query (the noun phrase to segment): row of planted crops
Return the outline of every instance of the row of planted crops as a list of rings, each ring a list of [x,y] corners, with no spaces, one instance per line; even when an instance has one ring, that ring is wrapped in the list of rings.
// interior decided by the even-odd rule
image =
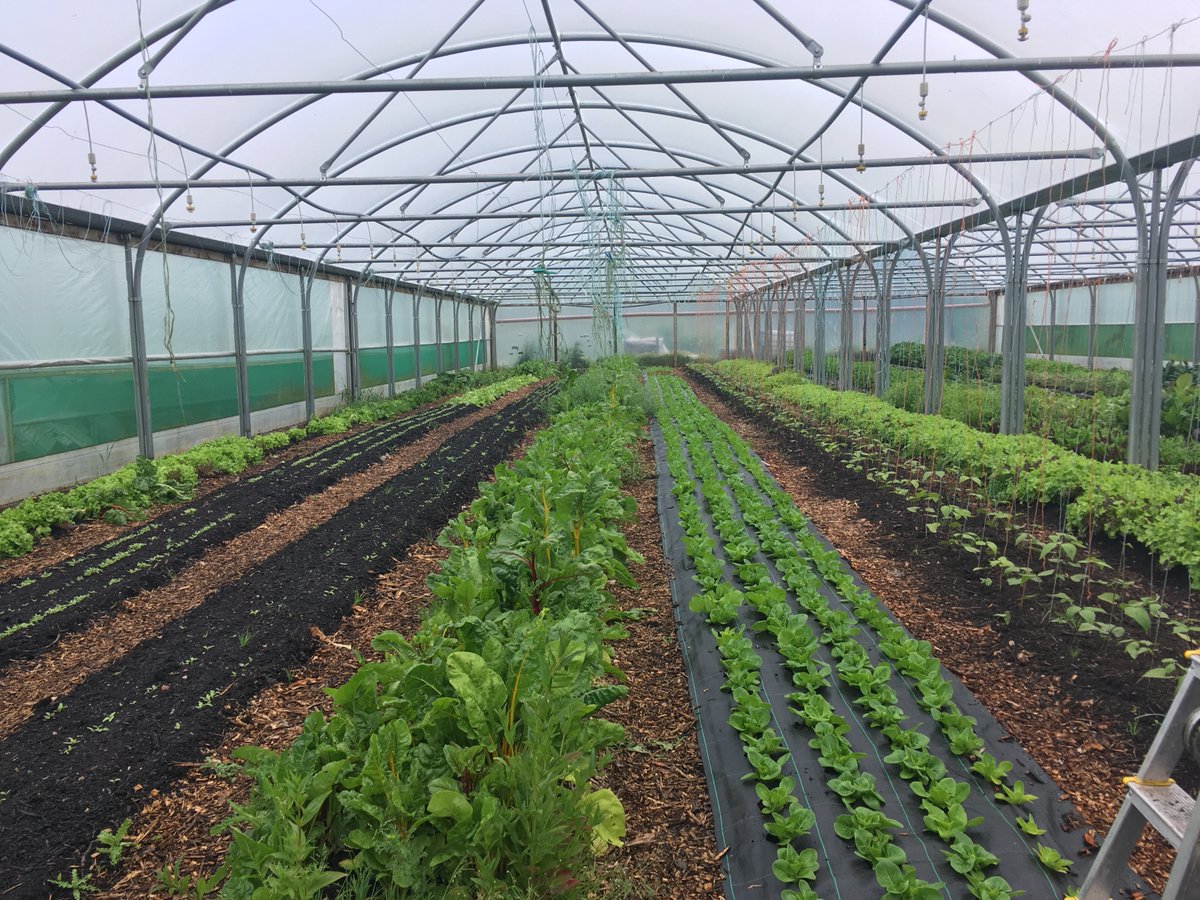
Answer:
[[[1044,436],[1064,449],[1102,460],[1121,461],[1127,452],[1130,397],[1130,373],[1121,369],[1093,369],[1067,362],[1027,358],[1024,397],[1024,431]],[[999,431],[1001,355],[958,347],[946,347],[939,415],[994,434]],[[1172,361],[1164,369],[1161,408],[1161,465],[1167,469],[1188,472],[1200,470],[1200,373],[1194,365]],[[923,411],[925,398],[924,345],[903,341],[891,347],[889,385],[882,398],[894,406],[913,412]],[[874,362],[854,362],[851,382],[856,390],[872,393],[875,385]],[[822,384],[838,383],[839,358],[826,356]],[[804,351],[803,372],[813,373],[812,351]]]
[[[176,457],[137,464],[99,481],[6,509],[5,522],[40,534],[63,529],[70,520],[99,517],[120,525],[158,503],[172,503],[145,522],[130,522],[116,537],[84,546],[57,562],[39,565],[37,552],[13,563],[20,571],[0,583],[0,840],[4,847],[3,882],[11,897],[93,894],[122,856],[154,841],[130,831],[132,815],[144,801],[168,791],[184,766],[200,765],[208,751],[261,692],[286,681],[312,655],[316,642],[374,593],[376,582],[417,542],[438,530],[477,494],[477,488],[541,420],[556,387],[546,366],[528,371],[451,374],[398,397],[349,404],[301,428],[253,439],[225,438]],[[206,894],[222,881],[198,874],[195,878],[166,868],[154,886],[169,894]],[[316,880],[291,880],[293,869],[275,856],[259,862],[282,878],[279,896],[312,896]],[[198,479],[242,472],[211,487]]]
[[[657,377],[665,408],[659,417],[688,574],[679,590],[711,629],[683,625],[697,687],[716,677],[727,694],[697,695],[707,744],[721,763],[714,771],[734,772],[753,785],[758,808],[747,809],[747,794],[728,778],[713,783],[725,839],[738,845],[730,878],[735,890],[750,891],[768,867],[784,900],[822,896],[907,898],[1061,896],[1072,862],[1063,852],[1079,835],[1045,834],[1061,813],[1049,797],[1039,801],[1012,772],[1037,767],[998,740],[1000,732],[985,711],[969,716],[959,704],[971,699],[940,667],[928,643],[911,639],[823,542],[746,444],[675,377]],[[742,761],[728,756],[725,721],[741,741]],[[775,843],[755,847],[745,831],[757,824]],[[713,648],[721,671],[710,670]]]
[[[600,859],[613,846],[645,847],[664,836],[625,814],[633,788],[605,772],[612,759],[678,746],[678,735],[628,734],[603,709],[628,694],[621,643],[646,613],[614,599],[633,585],[632,515],[639,442],[654,440],[660,538],[675,606],[675,636],[660,653],[684,667],[709,802],[681,798],[669,816],[712,824],[705,846],[674,849],[678,872],[706,857],[721,867],[725,897],[915,900],[1065,896],[1086,868],[1084,824],[1042,769],[939,661],[931,643],[913,638],[827,543],[740,435],[704,405],[684,379],[617,358],[546,381],[547,370],[454,377],[401,397],[346,407],[277,443],[313,440],[106,541],[5,581],[0,643],[0,835],[11,896],[159,895],[246,898],[499,898],[642,896]],[[883,490],[900,493],[928,530],[974,558],[977,576],[1048,593],[1062,622],[1103,634],[1162,672],[1160,634],[1191,635],[1191,624],[1149,597],[1135,598],[1072,528],[1131,527],[1133,509],[1147,520],[1134,537],[1163,557],[1152,524],[1194,498],[1187,480],[1084,459],[1036,437],[1000,438],[856,394],[842,394],[733,360],[696,373],[734,398],[810,435]],[[138,813],[146,797],[177,797],[166,809],[198,814],[194,794],[173,794],[182,765],[207,767],[234,786],[214,795],[221,811],[204,855],[128,872],[159,838]],[[394,603],[421,606],[355,649],[327,635],[378,601],[374,594],[417,542],[435,534],[443,553],[419,590]],[[263,739],[203,762],[264,695],[294,678],[323,687],[281,741]],[[354,659],[326,681],[305,672],[316,641]],[[153,482],[170,469],[204,475],[194,456],[139,465],[134,475]],[[1062,529],[1034,528],[1023,516],[1049,504],[1062,511]],[[666,878],[637,887],[647,896],[684,897]],[[190,601],[158,615],[155,604],[183,585]],[[8,517],[32,525],[45,499],[13,508]],[[75,510],[81,494],[68,491],[53,500]],[[248,732],[269,739],[277,721]],[[123,503],[78,514],[103,517]]]
[[[1181,645],[1193,641],[1198,630],[1187,600],[1200,578],[1200,478],[1099,460],[1068,450],[1035,433],[1012,436],[986,433],[946,417],[910,412],[864,394],[829,390],[789,373],[775,374],[764,364],[734,360],[704,370],[715,383],[751,401],[782,423],[808,431],[820,445],[839,454],[849,468],[898,496],[923,519],[925,528],[962,550],[972,562],[982,585],[1017,586],[1024,598],[1037,599],[1054,618],[1078,630],[1109,638],[1150,676],[1165,677],[1177,674]],[[1149,572],[1120,569],[1094,548],[1098,539],[1111,539],[1148,556]],[[1168,603],[1163,592],[1173,584],[1181,602]]]

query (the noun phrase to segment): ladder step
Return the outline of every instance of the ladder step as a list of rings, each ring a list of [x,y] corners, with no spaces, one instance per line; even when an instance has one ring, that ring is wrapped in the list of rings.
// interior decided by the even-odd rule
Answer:
[[[1180,847],[1184,834],[1189,824],[1195,802],[1193,798],[1175,783],[1164,786],[1150,786],[1132,782],[1128,785],[1130,798],[1149,824],[1167,839],[1177,851]]]

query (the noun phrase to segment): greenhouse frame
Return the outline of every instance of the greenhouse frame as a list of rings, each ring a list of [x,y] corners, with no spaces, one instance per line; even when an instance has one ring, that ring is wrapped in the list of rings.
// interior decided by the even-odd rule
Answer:
[[[0,597],[0,820],[11,814],[13,896],[224,892],[228,896],[491,896],[834,897],[1106,897],[1120,890],[1187,898],[1200,850],[1200,711],[1196,591],[1200,574],[1200,15],[1191,1],[905,0],[674,0],[462,0],[436,4],[257,0],[61,1],[10,9],[0,66]],[[140,792],[229,811],[167,764],[232,766],[234,737],[284,754],[236,757],[257,785],[220,842],[150,841],[169,817]],[[663,645],[679,678],[655,731],[644,722],[618,630],[639,634],[638,603],[661,581]],[[519,711],[577,749],[545,761],[546,819],[501,792],[499,769],[522,758]],[[330,690],[292,703],[288,747],[245,725],[270,686],[340,647],[354,652],[362,671],[318,670],[298,681]],[[666,824],[649,814],[627,755],[664,756],[692,789]],[[291,777],[329,786],[297,829],[305,849],[290,859],[266,809]],[[375,708],[349,688],[366,679],[397,704],[404,737],[377,721],[337,769],[304,770],[306,746],[328,764]],[[178,626],[196,645],[230,647],[212,666],[158,659],[149,639]],[[514,648],[549,647],[569,632],[580,647],[560,675],[528,675]],[[129,769],[86,768],[96,807],[65,814],[78,744]],[[1045,723],[1079,759],[1043,746],[1027,701],[1059,692],[1071,709]],[[1076,783],[1093,746],[1134,777],[1131,786]],[[434,672],[418,702],[387,667],[419,659]],[[369,612],[418,593],[430,611],[398,624]],[[368,784],[389,740],[393,785],[368,802]],[[120,736],[173,721],[143,758]],[[453,740],[417,712],[463,707]],[[523,856],[532,843],[569,832],[562,858]],[[529,689],[585,723],[547,725]],[[591,714],[610,703],[626,737],[609,742]],[[487,735],[480,696],[509,711]],[[1002,690],[1020,682],[1026,711],[1006,710]],[[1145,819],[1176,852],[1137,840]],[[908,763],[914,754],[937,757],[935,776]],[[402,836],[376,834],[384,806]]]

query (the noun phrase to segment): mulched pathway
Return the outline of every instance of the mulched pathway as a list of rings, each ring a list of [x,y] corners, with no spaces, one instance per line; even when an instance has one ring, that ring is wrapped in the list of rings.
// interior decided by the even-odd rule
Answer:
[[[710,804],[670,598],[670,575],[663,552],[658,516],[653,448],[646,440],[639,445],[639,467],[646,474],[628,487],[637,502],[636,520],[624,529],[631,547],[643,555],[646,564],[630,568],[639,588],[635,590],[620,588],[613,592],[619,608],[645,610],[643,618],[625,623],[630,637],[614,646],[615,662],[626,674],[630,694],[604,708],[604,716],[625,726],[628,737],[597,781],[618,793],[627,813],[627,844],[604,858],[602,870],[610,882],[633,888],[629,896],[718,900],[723,897],[722,878]]]

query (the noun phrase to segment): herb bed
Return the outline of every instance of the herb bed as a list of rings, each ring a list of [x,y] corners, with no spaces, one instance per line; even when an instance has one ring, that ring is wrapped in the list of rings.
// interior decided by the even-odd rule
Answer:
[[[692,666],[707,679],[697,697],[711,755],[721,762],[711,781],[715,807],[737,823],[731,860],[730,896],[745,892],[758,897],[769,854],[761,839],[763,827],[781,841],[773,874],[795,884],[772,897],[848,896],[1008,898],[1014,886],[1037,896],[1052,896],[1066,885],[1040,869],[1035,853],[1050,867],[1070,863],[1058,854],[1079,846],[1078,820],[1034,762],[1004,743],[1006,736],[957,681],[943,678],[927,644],[912,641],[848,572],[835,552],[822,543],[745,445],[674,379],[661,379],[672,416],[662,416],[666,457],[675,480],[672,489],[685,531],[677,548],[697,572],[676,585],[683,595],[695,593],[690,614],[680,603],[681,633]],[[1031,832],[1038,821],[1054,835],[1026,845],[1015,815],[1001,810],[997,798],[1021,804],[1024,786],[1005,777],[1010,766],[1032,778],[1043,797],[1036,816],[1024,819]],[[715,647],[733,698],[710,689],[723,678],[713,659],[714,641],[694,613],[705,612],[711,623],[742,626],[716,632]],[[746,758],[731,761],[726,718],[740,734]],[[762,810],[734,778],[743,773],[755,782]],[[797,717],[811,729],[807,746],[793,734]],[[730,567],[738,573],[745,595],[728,587]],[[724,544],[724,558],[716,557],[710,521]],[[836,860],[855,851],[874,865]],[[799,600],[803,613],[790,606],[781,583]],[[932,736],[900,724],[923,723]],[[822,867],[817,848],[836,864]],[[816,836],[793,844],[816,824]],[[930,834],[928,846],[920,837],[922,822]],[[999,858],[1001,878],[990,871]],[[798,784],[804,802],[791,794]],[[749,615],[742,601],[759,610]]]
[[[181,762],[196,761],[242,704],[265,685],[285,677],[287,668],[311,654],[314,628],[329,631],[395,556],[445,523],[476,492],[476,486],[542,416],[549,385],[463,431],[419,464],[349,506],[173,623],[159,639],[145,642],[108,669],[95,675],[0,744],[0,794],[4,799],[0,841],[6,848],[3,881],[18,896],[40,896],[48,879],[75,862],[102,828],[114,826],[127,816],[138,794],[167,784]]]

